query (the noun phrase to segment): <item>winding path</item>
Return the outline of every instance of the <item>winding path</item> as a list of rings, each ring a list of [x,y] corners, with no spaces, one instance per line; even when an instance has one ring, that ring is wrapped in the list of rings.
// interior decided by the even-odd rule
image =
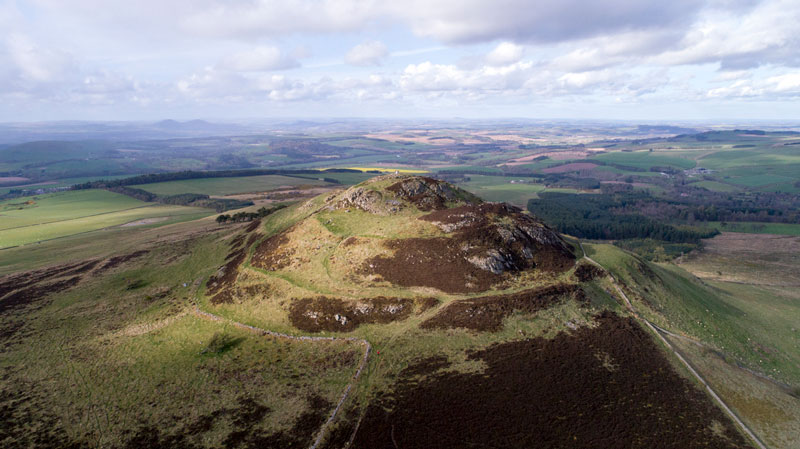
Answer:
[[[686,367],[693,376],[702,384],[723,410],[743,431],[760,449],[767,449],[766,445],[753,432],[728,406],[712,388],[709,384],[680,353],[665,339],[664,334],[684,338],[683,337],[661,328],[640,315],[638,313],[627,296],[621,288],[613,274],[599,263],[587,255],[582,242],[578,241],[583,254],[583,258],[606,271],[611,279],[614,286],[628,309],[635,318],[643,323],[653,331],[665,345]],[[702,342],[692,339],[697,344],[705,346]]]
[[[326,433],[328,428],[333,422],[352,389],[358,380],[363,370],[367,363],[371,348],[370,343],[365,339],[361,339],[353,337],[333,337],[311,336],[298,336],[271,331],[231,320],[202,310],[196,304],[193,311],[197,316],[215,321],[225,322],[237,327],[256,333],[263,336],[268,336],[299,341],[345,341],[359,343],[364,346],[364,354],[358,367],[344,391],[337,404],[326,421],[319,430],[314,441],[308,449],[316,449],[322,441]]]

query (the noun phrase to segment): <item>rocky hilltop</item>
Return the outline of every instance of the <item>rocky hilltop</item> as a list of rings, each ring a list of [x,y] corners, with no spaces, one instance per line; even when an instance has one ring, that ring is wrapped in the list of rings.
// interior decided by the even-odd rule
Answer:
[[[514,206],[498,203],[485,203],[473,195],[448,183],[421,176],[388,175],[376,178],[327,197],[321,207],[302,222],[263,242],[255,251],[253,265],[266,270],[283,269],[297,263],[303,264],[302,257],[297,259],[298,238],[304,238],[296,231],[306,226],[303,222],[324,217],[323,224],[336,231],[338,222],[348,222],[347,238],[343,243],[349,260],[353,262],[351,280],[360,278],[363,284],[386,282],[405,287],[429,287],[451,293],[482,291],[501,283],[512,281],[512,274],[528,271],[562,272],[572,267],[575,258],[572,248],[553,230]],[[357,223],[344,215],[358,215]],[[370,230],[380,231],[385,235],[373,235]]]

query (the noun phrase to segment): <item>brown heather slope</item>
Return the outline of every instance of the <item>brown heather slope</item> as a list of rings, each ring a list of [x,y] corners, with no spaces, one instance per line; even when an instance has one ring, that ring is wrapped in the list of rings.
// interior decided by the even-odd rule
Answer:
[[[497,344],[468,354],[468,359],[481,362],[487,366],[481,374],[442,370],[449,365],[440,358],[430,358],[408,368],[402,373],[394,392],[385,394],[369,406],[355,436],[352,449],[495,448],[499,449],[560,448],[665,448],[684,449],[707,448],[732,449],[749,447],[730,421],[697,387],[677,374],[650,337],[632,319],[605,312],[595,317],[597,327],[582,327],[571,334],[561,333],[552,339],[537,338]]]
[[[557,233],[532,217],[523,213],[519,208],[502,203],[484,203],[437,210],[418,219],[435,224],[449,236],[445,237],[401,239],[388,241],[385,245],[395,252],[392,256],[377,256],[367,261],[362,268],[362,272],[373,272],[381,275],[384,279],[401,286],[422,286],[433,287],[449,293],[462,293],[483,291],[505,280],[504,273],[512,273],[535,269],[551,272],[564,272],[573,266],[575,257],[571,249]]]

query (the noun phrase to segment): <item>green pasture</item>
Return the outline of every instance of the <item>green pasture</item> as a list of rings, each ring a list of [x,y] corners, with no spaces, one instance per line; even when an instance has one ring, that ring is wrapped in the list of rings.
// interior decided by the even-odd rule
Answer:
[[[611,163],[646,169],[656,166],[668,166],[680,169],[689,169],[696,166],[695,161],[683,158],[657,154],[647,151],[638,151],[634,152],[613,152],[598,155],[590,158]]]
[[[149,218],[163,218],[162,224],[203,217],[212,214],[212,210],[192,207],[159,205],[140,201],[127,196],[102,190],[80,190],[6,200],[0,204],[0,248],[4,248],[34,243],[97,230]]]
[[[165,220],[159,224],[173,223],[179,220],[189,220],[199,218],[213,214],[213,210],[193,207],[162,205],[151,205],[136,208],[83,217],[75,218],[35,225],[14,228],[0,231],[0,248],[4,248],[34,243],[97,230],[151,218]]]
[[[348,173],[350,172],[342,173],[321,172],[319,175],[311,174],[298,175],[298,177],[321,180],[323,177],[326,178],[335,179],[345,186],[357,184],[373,177],[378,176],[378,174],[372,173]]]
[[[535,198],[537,193],[544,190],[545,186],[541,184],[516,183],[512,184],[509,181],[523,179],[527,181],[533,178],[516,178],[496,176],[474,175],[469,175],[470,181],[457,184],[461,187],[487,201],[508,202],[519,205],[525,205],[528,199]]]
[[[758,187],[773,184],[792,182],[795,179],[779,175],[769,174],[755,174],[748,176],[726,178],[727,183],[728,182],[747,187]]]
[[[37,225],[116,212],[145,206],[149,204],[124,195],[101,190],[90,190],[68,191],[30,197],[25,197],[7,200],[0,203],[0,231],[27,226]]]
[[[135,187],[160,195],[173,195],[185,193],[194,193],[212,195],[227,195],[240,193],[261,192],[287,186],[310,185],[328,185],[324,181],[310,178],[301,178],[278,175],[262,175],[262,176],[207,178],[181,180],[139,185]],[[320,177],[327,176],[321,173]]]
[[[698,160],[698,164],[706,168],[719,169],[738,167],[751,167],[777,165],[792,164],[800,164],[800,146],[791,146],[789,147],[766,147],[762,148],[726,149],[717,151],[707,155]]]
[[[703,226],[714,228],[722,232],[737,232],[742,233],[765,234],[792,235],[800,236],[800,224],[756,222],[727,222],[723,227],[721,222],[703,222]]]

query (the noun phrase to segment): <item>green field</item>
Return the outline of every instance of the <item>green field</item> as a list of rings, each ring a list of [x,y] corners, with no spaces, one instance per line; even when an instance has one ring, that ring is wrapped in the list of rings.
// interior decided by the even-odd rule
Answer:
[[[149,204],[127,196],[102,190],[82,190],[78,191],[69,191],[30,197],[7,200],[0,204],[0,215],[3,219],[0,223],[0,231],[24,226],[39,225],[47,223],[109,213],[146,206]]]
[[[117,175],[115,176],[99,176],[87,177],[65,178],[39,183],[32,183],[35,185],[25,185],[5,187],[0,187],[0,195],[7,194],[11,189],[33,190],[41,188],[43,189],[63,187],[68,187],[77,184],[100,180],[111,180],[129,177],[132,175]]]
[[[689,169],[696,166],[695,161],[683,158],[657,154],[647,151],[639,151],[635,152],[614,152],[601,154],[592,158],[600,161],[645,169],[649,169],[655,166],[668,166],[681,169]]]
[[[327,185],[324,181],[316,179],[292,177],[277,175],[265,175],[261,176],[236,177],[214,178],[205,178],[173,181],[139,185],[135,187],[160,195],[173,195],[185,193],[194,193],[212,195],[227,195],[241,193],[262,192],[287,186],[310,185]],[[327,176],[321,173],[320,177]]]
[[[719,222],[704,222],[704,226],[712,227],[722,232],[735,232],[742,233],[765,234],[794,235],[800,235],[800,224],[774,223],[744,222],[729,222],[724,226]]]
[[[8,200],[0,204],[0,248],[4,248],[48,240],[124,224],[145,219],[163,219],[164,223],[210,215],[212,210],[190,207],[157,205],[140,201],[127,196],[102,190],[81,190]]]
[[[529,199],[535,198],[537,193],[545,189],[545,185],[539,184],[517,183],[511,184],[510,181],[516,179],[510,177],[475,175],[469,175],[470,181],[457,184],[462,188],[488,201],[507,202],[518,205],[525,205]]]
[[[800,163],[800,150],[796,147],[767,147],[755,149],[729,149],[717,151],[701,158],[698,162],[704,167],[715,169],[721,169],[733,167],[753,167],[774,165],[795,164]]]
[[[378,175],[373,173],[352,173],[348,172],[342,173],[332,172],[325,172],[318,175],[298,175],[298,177],[320,180],[323,178],[336,179],[344,186],[357,184]]]
[[[785,182],[790,182],[794,179],[792,178],[779,175],[765,174],[758,174],[754,175],[739,177],[732,177],[726,180],[729,182],[748,187],[756,187]]]

